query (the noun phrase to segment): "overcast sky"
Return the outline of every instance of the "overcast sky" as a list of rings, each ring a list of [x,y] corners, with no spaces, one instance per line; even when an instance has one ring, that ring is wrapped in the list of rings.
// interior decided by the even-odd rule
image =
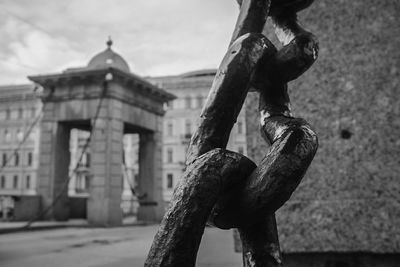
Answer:
[[[70,0],[66,1],[56,0],[0,0],[0,85],[4,84],[27,83],[26,75],[60,72],[68,67],[85,66],[92,56],[105,49],[107,37],[111,35],[114,43],[113,49],[124,57],[130,65],[131,71],[144,76],[155,76],[181,73],[204,68],[216,68],[225,53],[239,10],[235,0]]]

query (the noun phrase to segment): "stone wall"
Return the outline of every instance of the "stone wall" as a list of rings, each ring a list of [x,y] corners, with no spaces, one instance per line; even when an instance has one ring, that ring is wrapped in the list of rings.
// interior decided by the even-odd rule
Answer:
[[[296,81],[289,84],[294,114],[309,121],[318,134],[320,142],[319,150],[306,176],[290,200],[277,214],[280,239],[283,251],[288,253],[309,252],[355,252],[400,253],[400,185],[399,181],[400,165],[400,98],[399,94],[400,70],[400,25],[398,19],[400,12],[400,1],[394,0],[345,1],[318,0],[298,17],[305,27],[310,29],[320,39],[320,53],[319,58],[313,67]],[[258,163],[268,150],[258,132],[257,93],[250,93],[246,103],[248,155]]]

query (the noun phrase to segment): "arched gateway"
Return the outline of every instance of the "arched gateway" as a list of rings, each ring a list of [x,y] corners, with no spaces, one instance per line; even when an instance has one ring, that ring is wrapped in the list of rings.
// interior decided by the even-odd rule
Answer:
[[[53,207],[45,214],[45,219],[65,220],[69,218],[68,189],[64,185],[68,182],[70,157],[69,145],[70,129],[75,128],[92,131],[92,137],[90,142],[91,162],[90,196],[87,202],[87,219],[91,225],[116,226],[122,224],[122,215],[120,206],[123,183],[122,177],[123,145],[123,134],[135,133],[139,134],[140,143],[139,152],[139,191],[143,193],[143,200],[138,212],[138,219],[149,221],[161,220],[164,213],[162,194],[162,135],[164,108],[164,103],[176,97],[158,88],[141,78],[131,73],[125,60],[111,49],[112,42],[109,40],[107,49],[94,57],[85,68],[69,69],[59,74],[31,76],[30,79],[44,87],[42,100],[45,106],[41,126],[40,157],[38,192],[42,200],[42,209]]]

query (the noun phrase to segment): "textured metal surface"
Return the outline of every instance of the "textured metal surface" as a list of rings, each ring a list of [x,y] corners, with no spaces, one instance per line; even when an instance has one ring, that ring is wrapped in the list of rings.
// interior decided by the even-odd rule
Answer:
[[[167,213],[155,238],[145,266],[194,266],[197,252],[207,219],[212,224],[223,229],[238,228],[243,244],[243,266],[261,267],[280,266],[282,262],[274,212],[287,201],[302,179],[316,152],[318,143],[316,135],[304,120],[291,117],[287,87],[287,82],[297,78],[309,68],[318,56],[318,43],[313,35],[301,28],[297,22],[296,12],[308,6],[313,1],[277,1],[245,0],[240,2],[241,9],[232,38],[231,44],[218,70],[202,113],[199,125],[191,140],[186,159],[186,171],[180,184],[175,190],[171,207]],[[271,147],[258,167],[247,158],[225,150],[231,130],[241,109],[250,88],[259,93],[261,99],[259,109],[261,116],[260,124],[263,136]],[[279,50],[261,33],[267,20],[267,16],[271,16],[278,39],[282,42],[283,48]]]

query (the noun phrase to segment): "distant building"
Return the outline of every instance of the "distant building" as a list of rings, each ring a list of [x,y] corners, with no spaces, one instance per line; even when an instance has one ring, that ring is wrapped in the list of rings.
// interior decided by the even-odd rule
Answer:
[[[0,186],[0,208],[3,218],[12,212],[13,200],[10,196],[29,195],[34,195],[36,192],[36,185],[38,161],[40,130],[36,127],[30,130],[30,126],[40,112],[42,104],[38,99],[34,84],[25,84],[27,85],[7,86],[0,86]],[[23,145],[18,145],[24,140]],[[29,130],[29,136],[25,135]]]
[[[0,172],[0,194],[3,205],[12,208],[13,204],[13,197],[26,194],[35,195],[37,186],[37,173],[39,156],[40,120],[40,113],[42,106],[40,98],[40,88],[32,84],[22,85],[4,86],[0,87],[0,121],[1,131],[0,136],[1,158],[3,166]],[[216,70],[200,70],[175,76],[155,77],[148,77],[147,80],[161,88],[177,96],[177,99],[169,103],[165,108],[163,146],[163,193],[164,201],[168,203],[172,197],[173,189],[179,181],[184,169],[185,155],[191,136],[196,128],[196,124],[212,84]],[[90,171],[91,155],[89,149],[82,155],[82,150],[89,135],[89,132],[72,128],[70,138],[70,151],[71,155],[69,172],[71,177],[68,188],[68,195],[78,197],[88,197],[91,176]],[[138,203],[138,199],[144,192],[137,192],[136,188],[138,173],[138,163],[139,137],[135,134],[126,134],[124,138],[124,165],[122,166],[124,175],[124,186],[121,205],[125,213],[135,213]],[[89,62],[88,67],[68,69],[64,72],[75,72],[87,68],[94,68],[105,63],[129,71],[129,67],[126,61],[119,55],[108,48],[94,56]],[[228,145],[228,149],[246,154],[246,133],[245,112],[243,108],[233,129]],[[26,133],[37,117],[38,120],[26,141],[18,148]]]
[[[149,77],[148,80],[167,91],[177,96],[177,99],[169,104],[164,119],[164,135],[163,140],[164,144],[163,159],[164,191],[164,199],[168,202],[172,197],[173,189],[180,180],[185,166],[185,155],[192,135],[196,129],[197,121],[199,119],[202,108],[205,103],[215,75],[217,70],[214,69],[210,70],[203,70],[195,71],[176,76],[154,77]],[[237,122],[232,130],[228,145],[228,149],[245,154],[247,153],[246,138],[246,131],[245,110],[243,109],[238,118]]]

